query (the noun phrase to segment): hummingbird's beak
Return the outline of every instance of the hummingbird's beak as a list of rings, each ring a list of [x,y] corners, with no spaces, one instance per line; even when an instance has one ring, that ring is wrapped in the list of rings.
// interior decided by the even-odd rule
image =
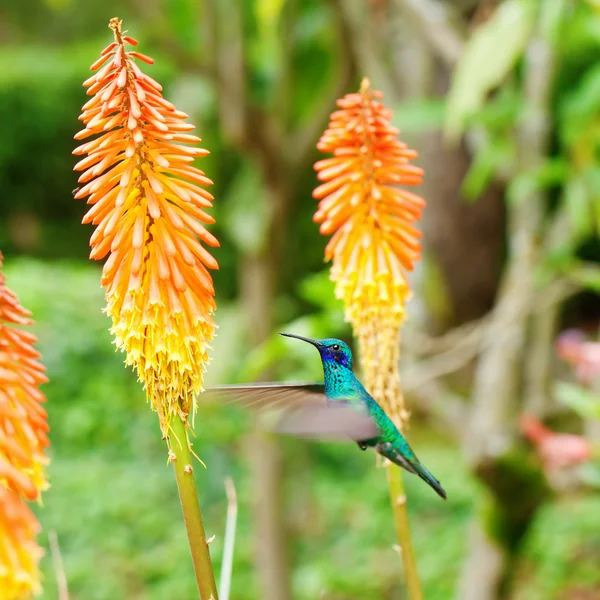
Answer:
[[[318,348],[322,346],[322,345],[319,341],[293,334],[287,333],[280,333],[280,335],[301,340],[311,344]]]

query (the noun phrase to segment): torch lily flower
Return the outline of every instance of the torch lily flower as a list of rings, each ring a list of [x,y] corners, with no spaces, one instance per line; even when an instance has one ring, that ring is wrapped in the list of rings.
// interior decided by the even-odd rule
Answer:
[[[375,396],[399,423],[408,416],[401,405],[397,364],[399,357],[399,330],[404,318],[406,301],[411,293],[406,276],[420,256],[420,233],[413,224],[419,219],[425,202],[417,195],[399,186],[421,184],[423,170],[409,163],[418,155],[397,138],[398,130],[390,124],[392,114],[381,102],[382,94],[371,89],[369,80],[364,78],[359,93],[349,94],[337,102],[340,110],[332,113],[330,124],[317,145],[320,151],[332,153],[332,157],[318,161],[315,165],[321,185],[314,190],[313,197],[321,201],[313,218],[320,226],[321,234],[332,235],[325,251],[325,260],[332,260],[331,278],[336,284],[336,296],[344,301],[346,318],[352,325],[359,340],[361,362],[367,383]]]
[[[44,452],[49,443],[47,435],[48,430],[47,415],[41,404],[46,401],[38,386],[47,381],[43,367],[36,359],[41,355],[32,347],[37,338],[21,327],[31,325],[30,313],[20,305],[14,293],[6,286],[4,277],[0,271],[0,597],[7,600],[19,600],[40,591],[38,564],[42,552],[35,540],[39,525],[24,501],[38,499],[42,491],[48,486],[44,470],[48,461]],[[0,270],[2,265],[2,256],[0,252]]]
[[[398,130],[390,124],[392,113],[383,106],[381,93],[371,89],[369,80],[364,78],[359,93],[348,94],[337,102],[339,110],[331,114],[329,126],[316,147],[333,155],[314,164],[321,184],[314,191],[312,196],[320,201],[314,219],[320,226],[321,233],[332,236],[325,250],[325,260],[332,260],[331,279],[335,282],[336,296],[344,302],[346,320],[350,322],[359,343],[359,358],[367,388],[400,429],[407,426],[409,415],[404,405],[399,376],[400,330],[405,314],[405,304],[410,295],[410,289],[406,276],[420,257],[420,233],[414,226],[425,203],[419,196],[399,186],[420,185],[424,170],[409,163],[418,155],[397,138]],[[399,469],[387,469],[390,495],[410,598],[421,598],[422,594],[411,541],[405,494]]]
[[[189,132],[195,128],[185,121],[188,117],[163,97],[161,85],[141,70],[140,63],[153,64],[151,57],[129,48],[139,43],[124,31],[120,19],[112,18],[109,24],[115,38],[89,68],[97,72],[83,83],[91,99],[84,106],[80,119],[86,126],[74,138],[85,141],[73,153],[86,156],[75,165],[82,186],[73,192],[76,199],[86,198],[91,207],[82,220],[97,226],[90,240],[92,260],[107,258],[103,268],[101,283],[106,288],[107,312],[111,317],[116,346],[126,352],[126,363],[136,369],[152,408],[157,412],[163,437],[167,442],[169,462],[174,466],[198,589],[203,600],[217,597],[216,586],[194,482],[189,435],[190,414],[193,420],[197,394],[202,391],[203,373],[209,359],[207,352],[215,330],[213,315],[216,308],[213,284],[209,269],[218,269],[218,263],[202,244],[217,247],[219,242],[203,225],[215,222],[204,210],[212,206],[213,196],[203,188],[213,184],[193,163],[195,159],[206,156],[209,152],[194,145],[202,140]]]
[[[195,395],[202,390],[203,370],[208,361],[207,351],[215,329],[212,315],[215,309],[214,288],[209,270],[218,268],[217,262],[202,245],[217,247],[219,241],[203,226],[215,220],[205,212],[214,197],[203,188],[213,183],[191,162],[208,154],[206,150],[184,144],[197,144],[201,139],[189,133],[195,127],[185,122],[187,115],[163,98],[161,85],[140,70],[139,63],[153,63],[151,58],[129,47],[139,43],[122,31],[122,22],[115,18],[109,22],[115,38],[91,67],[96,73],[83,83],[92,98],[84,105],[80,120],[87,126],[75,136],[77,140],[92,138],[78,147],[73,154],[86,155],[75,167],[81,173],[75,199],[86,198],[91,207],[82,222],[97,225],[90,241],[92,259],[98,260],[108,257],[104,265],[101,283],[106,288],[107,312],[112,319],[112,329],[117,347],[126,352],[126,363],[135,367],[152,406],[158,413],[163,436],[167,437],[173,417],[177,415],[186,423],[195,406]]]

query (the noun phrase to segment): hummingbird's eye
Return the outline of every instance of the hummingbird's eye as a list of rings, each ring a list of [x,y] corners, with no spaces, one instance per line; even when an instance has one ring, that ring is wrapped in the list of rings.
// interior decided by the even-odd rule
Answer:
[[[331,346],[332,350],[337,351],[341,350],[340,349],[340,346],[337,344],[335,344]]]

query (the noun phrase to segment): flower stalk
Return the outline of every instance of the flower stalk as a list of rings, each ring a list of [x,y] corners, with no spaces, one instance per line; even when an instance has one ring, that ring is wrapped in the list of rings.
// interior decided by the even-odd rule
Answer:
[[[107,312],[111,319],[115,345],[126,353],[126,363],[135,368],[151,406],[157,413],[163,437],[174,465],[199,591],[203,600],[216,599],[214,580],[189,458],[193,455],[188,434],[195,411],[197,394],[202,391],[203,373],[209,360],[208,350],[215,331],[213,316],[216,306],[210,269],[218,269],[218,264],[204,246],[218,247],[218,241],[204,226],[215,221],[204,209],[212,207],[213,196],[204,189],[213,183],[193,162],[209,153],[196,145],[202,140],[189,132],[195,128],[186,122],[187,116],[162,96],[162,86],[141,70],[140,63],[153,64],[151,58],[134,49],[139,43],[124,31],[120,20],[114,17],[108,24],[115,37],[90,69],[97,72],[83,83],[92,98],[84,105],[80,119],[86,126],[74,138],[86,141],[73,152],[84,157],[76,164],[81,185],[74,193],[76,199],[86,198],[91,207],[82,222],[97,225],[90,241],[92,260],[107,259],[103,267],[101,283],[106,288]]]
[[[332,113],[329,126],[318,143],[317,148],[334,156],[318,161],[315,165],[321,185],[314,190],[313,197],[321,202],[314,216],[322,234],[332,236],[325,249],[325,259],[332,261],[331,278],[335,283],[335,293],[344,303],[346,320],[350,322],[358,340],[359,358],[367,388],[401,430],[408,425],[409,414],[404,405],[398,368],[400,356],[400,330],[405,314],[405,304],[411,293],[406,274],[420,257],[420,233],[414,226],[425,203],[419,196],[398,185],[420,185],[423,171],[409,162],[418,155],[397,138],[398,132],[390,123],[392,114],[381,102],[382,94],[371,89],[369,80],[364,78],[359,93],[349,94],[338,101],[339,110]],[[409,594],[412,600],[421,600],[422,594],[412,547],[406,503],[400,469],[386,465],[392,506]]]
[[[175,439],[171,444],[170,459],[174,466],[181,505],[192,557],[193,565],[201,600],[217,600],[217,590],[213,571],[202,517],[193,475],[192,457],[187,440],[187,434],[184,423],[181,419],[177,418],[172,421],[171,432]]]

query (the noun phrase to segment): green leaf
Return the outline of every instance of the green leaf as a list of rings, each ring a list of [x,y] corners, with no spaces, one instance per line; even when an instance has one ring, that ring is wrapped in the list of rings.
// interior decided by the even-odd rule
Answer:
[[[394,107],[393,114],[393,124],[400,129],[403,134],[410,134],[423,133],[428,131],[440,129],[444,124],[445,103],[442,99],[422,98],[401,103]]]
[[[509,204],[516,204],[517,202],[526,201],[528,197],[539,189],[539,186],[534,173],[529,171],[516,175],[507,187],[506,196]]]
[[[545,2],[540,4],[541,12],[541,25],[542,33],[547,41],[553,45],[560,45],[561,37],[565,24],[565,10],[567,7],[568,0],[554,0],[551,2]]]
[[[580,263],[580,265],[570,269],[569,276],[574,280],[582,284],[585,287],[600,294],[600,267],[593,264]]]
[[[560,403],[576,412],[583,418],[592,419],[600,419],[600,397],[584,387],[574,384],[562,382],[554,385],[554,392],[556,397]]]
[[[597,464],[587,462],[579,467],[578,472],[582,481],[589,486],[595,488],[600,489],[600,466]]]
[[[587,70],[575,88],[564,95],[559,111],[561,136],[565,143],[572,145],[577,143],[579,137],[586,138],[589,133],[589,125],[597,121],[600,108],[600,64]]]
[[[256,34],[249,42],[249,52],[252,58],[251,62],[269,81],[273,82],[281,66],[282,57],[280,49],[279,31],[280,21],[285,4],[285,0],[257,0],[253,3],[256,28]]]
[[[497,172],[508,169],[512,163],[514,158],[514,148],[508,139],[496,137],[488,143],[475,155],[463,182],[462,190],[466,199],[471,202],[476,201],[485,190]]]
[[[596,235],[600,235],[600,166],[595,162],[582,172],[587,186],[587,188],[590,201],[591,221],[591,225],[592,231],[596,231]],[[597,142],[600,143],[600,138]]]
[[[535,170],[534,175],[540,188],[544,189],[560,185],[565,181],[568,171],[568,164],[564,159],[557,157],[552,157],[543,161],[542,165]]]
[[[537,191],[542,190],[561,185],[564,181],[568,172],[568,164],[561,158],[547,158],[538,168],[525,172],[521,173],[515,177],[508,187],[507,194],[508,201],[512,203],[527,199],[528,195]]]
[[[260,173],[251,161],[247,161],[243,164],[228,191],[225,198],[228,210],[224,213],[222,223],[229,236],[240,251],[249,254],[258,254],[263,249],[266,242],[266,235],[272,215],[272,208],[265,197],[265,192]]]
[[[456,141],[464,130],[467,119],[471,116],[483,105],[487,93],[500,84],[510,71],[523,52],[531,35],[537,11],[537,3],[532,0],[508,0],[499,6],[491,18],[475,32],[468,42],[463,55],[455,71],[449,95],[445,126],[445,134],[448,139]]]
[[[334,297],[335,284],[330,278],[330,269],[328,268],[306,277],[300,282],[300,296],[305,300],[323,308],[329,307]]]
[[[585,181],[580,177],[574,177],[566,183],[563,193],[563,200],[565,207],[573,228],[573,232],[578,240],[588,235],[591,231],[593,222],[587,187]]]
[[[524,102],[521,92],[516,82],[510,80],[505,83],[473,116],[470,122],[474,125],[483,125],[488,132],[497,134],[502,133],[507,136],[513,131],[515,123],[521,118]]]

